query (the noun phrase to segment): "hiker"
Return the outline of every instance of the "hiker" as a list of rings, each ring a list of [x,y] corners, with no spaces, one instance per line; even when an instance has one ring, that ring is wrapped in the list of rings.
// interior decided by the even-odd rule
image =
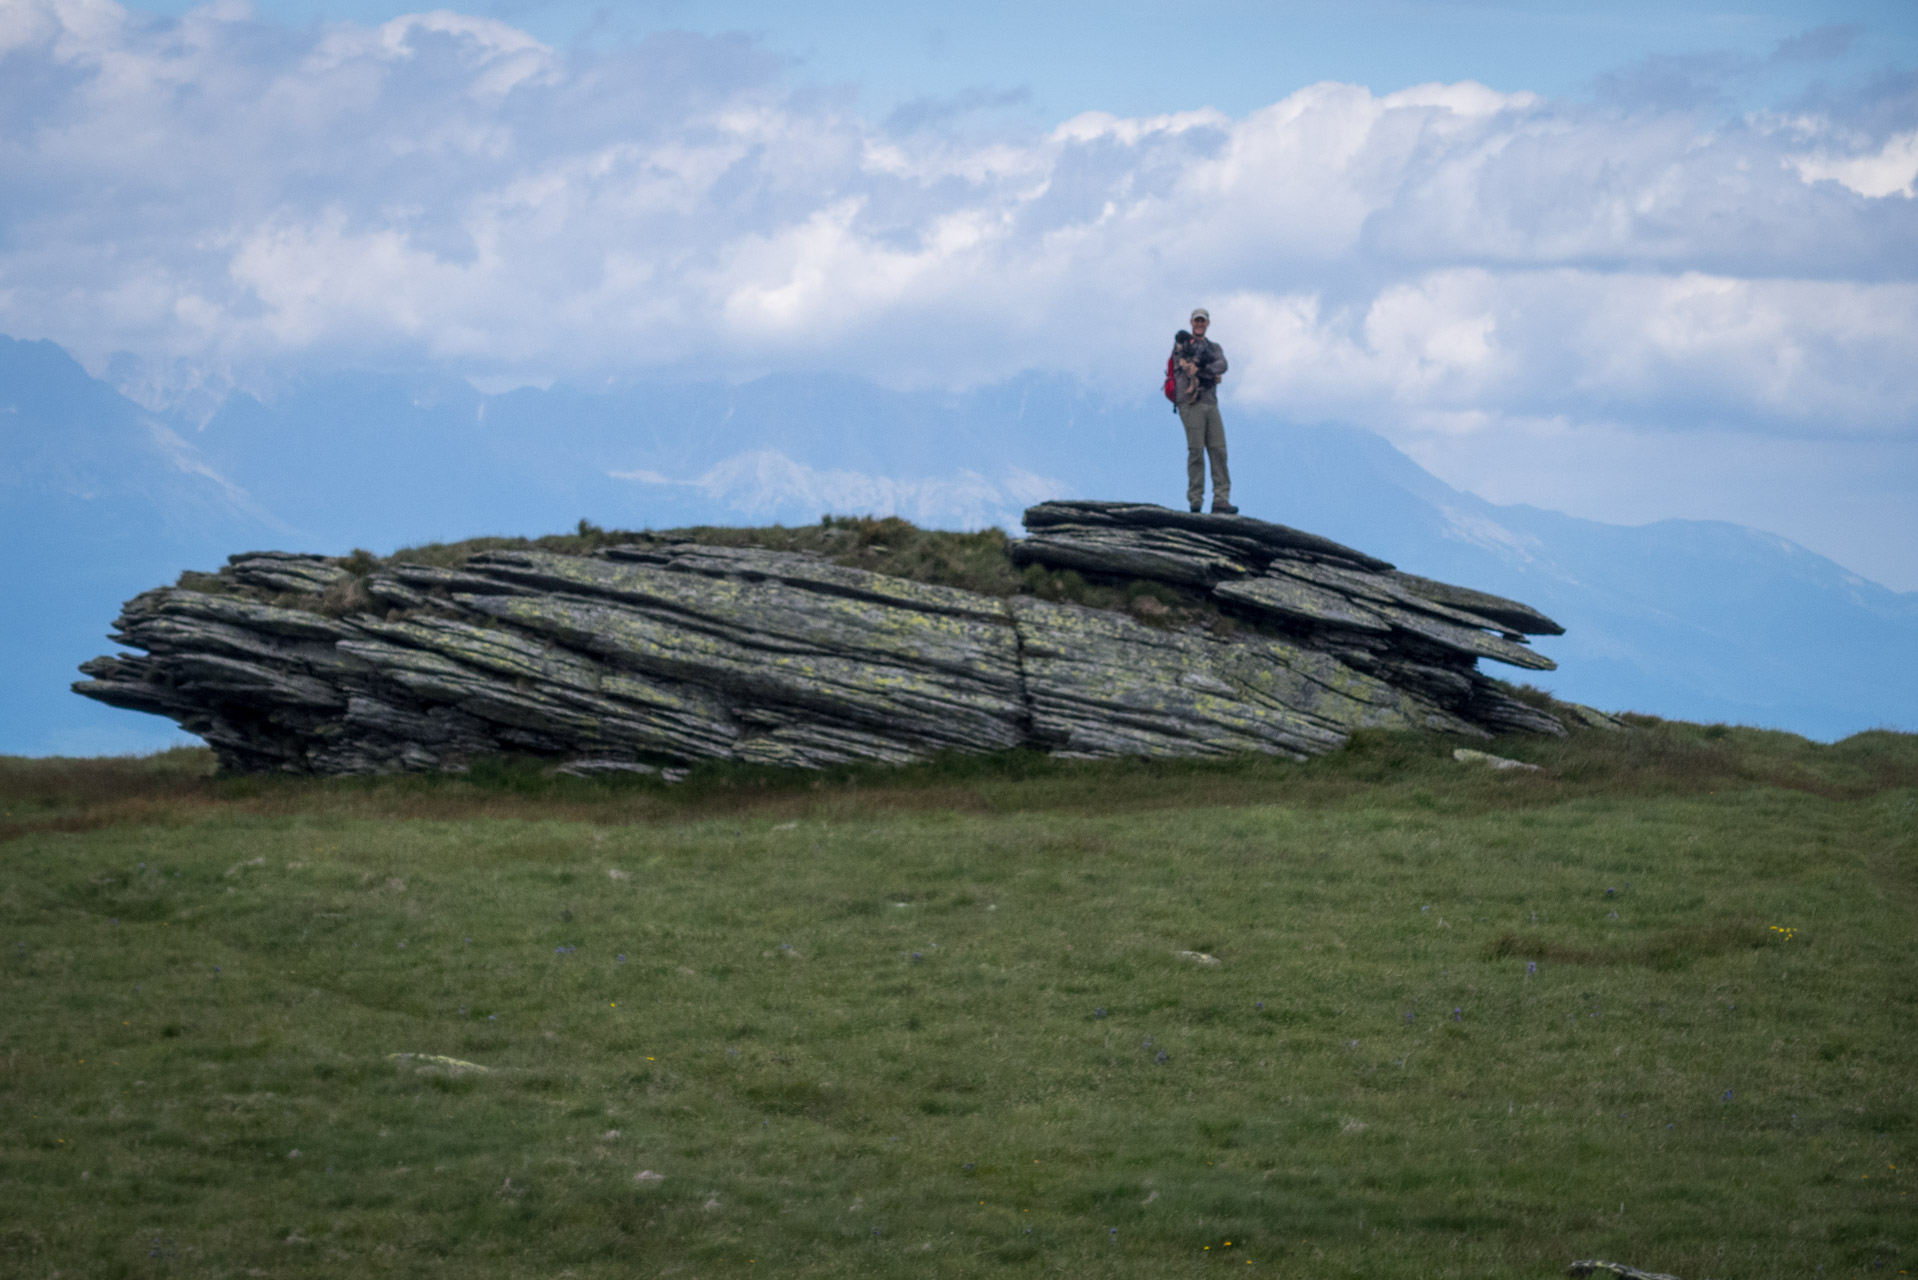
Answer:
[[[1229,366],[1222,348],[1207,337],[1211,317],[1204,307],[1190,313],[1191,332],[1179,331],[1169,365],[1168,391],[1184,428],[1187,443],[1188,501],[1192,513],[1203,510],[1205,463],[1209,454],[1213,492],[1212,514],[1237,515],[1239,509],[1230,502],[1231,484],[1227,462],[1227,447],[1215,389]]]

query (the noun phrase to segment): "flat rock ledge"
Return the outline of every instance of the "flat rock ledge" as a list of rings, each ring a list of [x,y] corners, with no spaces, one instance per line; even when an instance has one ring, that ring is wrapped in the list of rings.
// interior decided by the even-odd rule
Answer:
[[[1001,598],[846,567],[815,555],[649,539],[578,555],[522,550],[482,552],[455,569],[397,562],[356,577],[344,560],[281,552],[236,554],[222,570],[127,601],[112,639],[142,651],[88,661],[75,691],[112,705],[167,716],[211,744],[224,770],[338,774],[457,769],[475,755],[531,752],[581,772],[682,768],[709,759],[815,768],[850,761],[914,762],[944,751],[985,752],[1024,747],[1070,757],[1222,755],[1254,751],[1300,758],[1340,747],[1357,728],[1429,729],[1477,739],[1508,730],[1563,735],[1558,718],[1515,699],[1475,668],[1481,656],[1535,671],[1553,668],[1524,639],[1563,628],[1519,602],[1417,577],[1324,538],[1251,518],[1189,514],[1150,505],[1071,501],[1030,508],[1014,562],[1075,571],[1096,582],[1165,584],[1209,614],[1180,624],[1020,595]]]

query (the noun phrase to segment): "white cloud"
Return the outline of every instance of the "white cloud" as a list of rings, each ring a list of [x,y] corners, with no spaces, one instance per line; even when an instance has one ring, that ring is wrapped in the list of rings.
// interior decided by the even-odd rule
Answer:
[[[780,368],[838,369],[897,385],[969,385],[1033,367],[1151,393],[1169,331],[1195,302],[1211,305],[1234,364],[1231,394],[1303,417],[1348,417],[1404,438],[1486,432],[1541,419],[1910,437],[1918,427],[1918,202],[1918,124],[1881,103],[1866,124],[1805,116],[1703,124],[1693,112],[1599,110],[1462,82],[1376,93],[1352,84],[1313,84],[1240,118],[1209,110],[1136,118],[1088,112],[1045,131],[977,136],[936,122],[900,131],[858,116],[847,97],[796,85],[749,40],[662,36],[612,54],[557,52],[505,23],[446,10],[296,32],[215,7],[164,22],[97,0],[0,0],[0,84],[16,84],[0,138],[0,332],[57,339],[99,369],[121,348],[196,388],[306,365],[440,361],[489,384],[685,368],[737,378]]]
[[[1498,271],[1456,267],[1387,286],[1361,305],[1329,310],[1318,295],[1236,295],[1217,309],[1237,319],[1237,350],[1247,355],[1240,394],[1311,417],[1386,420],[1410,429],[1484,427],[1506,418],[1579,415],[1647,421],[1681,411],[1697,425],[1745,424],[1779,431],[1816,425],[1859,434],[1911,435],[1918,403],[1918,369],[1902,356],[1918,336],[1918,283],[1737,278],[1693,272],[1673,275],[1571,268]]]
[[[1842,156],[1820,151],[1787,156],[1784,162],[1799,173],[1806,183],[1832,180],[1864,197],[1875,198],[1899,195],[1909,199],[1914,196],[1914,183],[1918,181],[1918,129],[1889,137],[1876,151]]]

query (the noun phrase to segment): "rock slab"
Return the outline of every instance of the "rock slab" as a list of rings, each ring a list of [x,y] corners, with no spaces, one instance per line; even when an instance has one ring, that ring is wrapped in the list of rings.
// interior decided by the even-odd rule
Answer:
[[[525,550],[482,552],[455,568],[396,562],[358,575],[347,561],[275,551],[234,555],[220,572],[142,594],[124,605],[113,639],[137,651],[87,662],[75,691],[113,705],[167,716],[208,741],[226,770],[338,774],[461,768],[473,756],[504,752],[546,755],[589,771],[681,767],[709,759],[814,768],[849,761],[911,762],[940,753],[1035,748],[1066,756],[1196,756],[1255,751],[1300,757],[1339,747],[1356,728],[1428,728],[1474,738],[1511,730],[1563,734],[1558,719],[1512,697],[1476,668],[1478,658],[1550,670],[1524,637],[1563,629],[1519,602],[1420,578],[1319,536],[1261,521],[1110,502],[1051,502],[1030,509],[1012,559],[1109,583],[1148,582],[1176,590],[1206,617],[1177,624],[1029,596],[994,597],[846,567],[815,555],[645,539],[580,556]]]

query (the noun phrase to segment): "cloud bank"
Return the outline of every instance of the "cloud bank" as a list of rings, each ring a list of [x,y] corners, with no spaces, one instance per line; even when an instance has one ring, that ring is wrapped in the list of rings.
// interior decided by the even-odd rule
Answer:
[[[58,340],[99,371],[122,351],[121,380],[157,401],[202,382],[263,383],[290,369],[436,362],[485,382],[610,379],[674,369],[739,378],[779,369],[844,370],[897,386],[968,386],[1036,367],[1124,388],[1149,387],[1171,329],[1192,304],[1209,304],[1238,371],[1237,395],[1304,420],[1347,418],[1405,437],[1572,423],[1912,440],[1918,419],[1918,80],[1888,78],[1868,94],[1810,109],[1726,118],[1654,99],[1577,104],[1465,83],[1396,90],[1318,83],[1238,118],[1206,109],[1142,119],[1087,113],[1039,133],[969,126],[966,104],[866,120],[846,95],[804,85],[749,39],[658,35],[618,52],[558,52],[503,22],[446,11],[292,31],[220,4],[164,21],[100,0],[0,0],[0,332]]]

